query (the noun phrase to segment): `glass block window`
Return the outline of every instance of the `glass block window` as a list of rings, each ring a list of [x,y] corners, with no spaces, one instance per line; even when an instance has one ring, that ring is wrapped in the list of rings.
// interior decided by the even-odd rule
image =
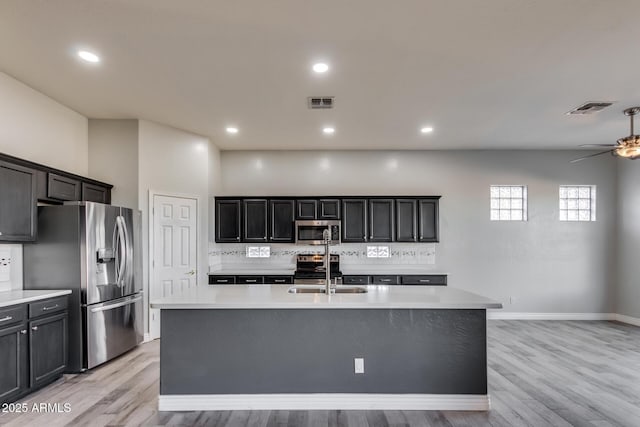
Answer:
[[[559,186],[559,217],[560,221],[596,221],[596,187],[588,185],[574,185],[572,186]]]
[[[527,186],[514,186],[492,185],[490,188],[490,219],[493,221],[527,221]]]

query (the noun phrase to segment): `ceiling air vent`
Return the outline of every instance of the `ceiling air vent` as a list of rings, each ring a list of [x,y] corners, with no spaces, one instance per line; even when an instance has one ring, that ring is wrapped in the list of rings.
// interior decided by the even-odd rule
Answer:
[[[311,109],[331,109],[334,105],[335,97],[331,96],[326,96],[322,97],[307,97],[308,103],[308,107]]]
[[[568,115],[581,115],[592,114],[596,113],[613,104],[613,102],[588,102],[566,113]]]

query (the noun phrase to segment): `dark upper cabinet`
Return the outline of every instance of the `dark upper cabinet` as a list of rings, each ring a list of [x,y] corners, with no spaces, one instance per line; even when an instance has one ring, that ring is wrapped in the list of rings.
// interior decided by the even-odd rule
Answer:
[[[65,201],[77,201],[81,199],[81,181],[68,177],[52,173],[48,173],[47,197],[53,199]]]
[[[369,202],[369,241],[374,242],[392,242],[394,239],[394,199],[371,199]]]
[[[312,220],[316,219],[318,205],[317,200],[303,199],[296,201],[296,220]]]
[[[67,312],[53,316],[38,319],[29,322],[30,346],[30,387],[37,387],[47,383],[52,379],[63,373],[66,367],[67,359]]]
[[[340,199],[319,199],[318,204],[317,219],[322,220],[340,220]]]
[[[436,199],[418,199],[418,229],[419,235],[418,242],[439,242],[439,201]]]
[[[215,242],[240,242],[241,238],[241,199],[234,199],[232,200],[216,200],[215,205]]]
[[[395,233],[395,241],[404,242],[417,242],[417,201],[414,199],[397,199],[395,202],[395,222],[396,228]]]
[[[269,200],[269,215],[270,219],[269,236],[269,240],[273,242],[294,242],[294,200]]]
[[[0,241],[34,241],[36,237],[37,214],[36,209],[36,173],[32,169],[2,161],[0,161]]]
[[[268,225],[268,220],[267,216],[268,210],[268,204],[267,199],[243,199],[243,231],[242,235],[243,241],[250,242],[266,242],[268,239],[267,229]]]
[[[363,242],[367,241],[368,222],[367,219],[367,199],[344,199],[342,202],[342,242]]]
[[[111,193],[110,189],[105,187],[85,182],[82,182],[81,187],[81,200],[84,201],[96,202],[106,204],[111,204]]]

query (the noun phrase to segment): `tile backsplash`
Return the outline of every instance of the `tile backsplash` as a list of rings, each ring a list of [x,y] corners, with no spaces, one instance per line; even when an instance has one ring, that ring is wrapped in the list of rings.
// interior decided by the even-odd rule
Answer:
[[[252,268],[293,268],[295,264],[295,258],[297,254],[306,253],[324,253],[324,246],[318,246],[287,244],[222,244],[210,243],[209,248],[209,270],[214,270],[231,265],[235,267],[245,265]],[[432,243],[377,243],[378,247],[388,248],[388,255],[385,249],[376,249],[377,254],[381,252],[388,256],[371,257],[370,243],[355,244],[354,243],[331,246],[331,253],[340,255],[341,265],[358,266],[379,266],[394,265],[435,266],[436,245]],[[266,258],[259,258],[247,257],[247,246],[270,246],[270,256]]]

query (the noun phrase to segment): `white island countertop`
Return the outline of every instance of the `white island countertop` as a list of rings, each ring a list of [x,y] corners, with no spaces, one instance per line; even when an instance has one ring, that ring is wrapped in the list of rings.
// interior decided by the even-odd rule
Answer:
[[[360,294],[335,294],[329,295],[312,293],[294,294],[287,291],[294,285],[218,285],[214,286],[198,286],[169,297],[152,299],[150,308],[159,309],[383,309],[387,308],[402,309],[474,309],[503,308],[501,303],[482,296],[459,289],[443,286],[363,286],[369,292]]]
[[[20,304],[45,299],[71,294],[71,290],[12,290],[10,291],[4,291],[0,292],[0,307],[3,307]]]

